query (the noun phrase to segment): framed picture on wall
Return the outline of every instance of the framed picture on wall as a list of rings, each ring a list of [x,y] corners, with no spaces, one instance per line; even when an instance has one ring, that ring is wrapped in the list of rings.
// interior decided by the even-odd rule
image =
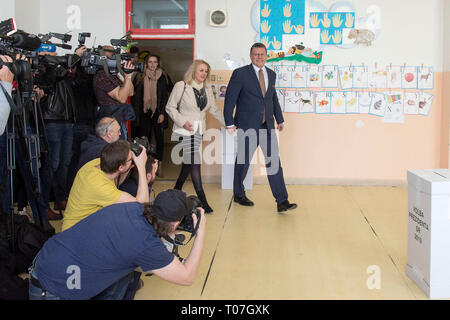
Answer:
[[[366,66],[353,66],[353,83],[352,87],[355,88],[360,89],[364,89],[368,88],[368,67]]]
[[[434,96],[433,94],[428,93],[424,92],[420,92],[419,95],[419,114],[421,115],[428,116],[433,102]]]
[[[358,92],[352,91],[347,91],[345,92],[346,102],[346,113],[359,113],[358,94]]]
[[[385,66],[379,67],[381,66],[374,65],[369,67],[369,87],[372,88],[380,88],[384,89],[387,88],[387,67]]]
[[[315,112],[314,105],[315,101],[314,103],[315,96],[313,91],[301,91],[300,94],[300,113],[313,113]]]
[[[376,93],[373,93],[372,101],[370,106],[369,113],[370,114],[382,117],[385,115],[386,107],[386,98],[384,94],[382,93],[374,92]]]
[[[346,112],[346,97],[344,92],[340,91],[335,91],[337,92],[332,92],[331,105],[331,113],[338,114],[345,114]]]
[[[402,70],[400,66],[395,66],[389,65],[387,68],[387,88],[392,89],[398,89],[402,88],[402,80],[401,82],[402,76]]]
[[[337,65],[324,65],[322,69],[322,87],[325,88],[338,88],[338,83],[339,69]]]
[[[402,78],[401,76],[402,84],[402,88],[405,89],[416,89],[418,88],[417,67],[415,66],[405,66],[407,67],[402,67]]]
[[[291,78],[292,80],[292,87],[295,88],[305,88],[307,87],[308,67],[309,66],[301,65],[294,65]]]
[[[353,88],[353,72],[351,67],[349,66],[339,67],[339,74],[340,86],[342,90],[350,89]]]
[[[278,78],[278,87],[283,88],[291,88],[292,86],[291,78],[292,74],[292,70],[293,66],[292,67],[288,65],[281,65],[279,69]]]
[[[385,92],[386,100],[386,111],[383,120],[384,123],[403,123],[404,121],[403,102],[403,98],[404,92],[400,91],[394,92]]]
[[[313,65],[315,66],[310,66],[309,69],[307,80],[307,87],[310,88],[320,88],[322,84],[322,66],[321,66]]]
[[[315,112],[318,114],[327,114],[331,113],[331,108],[332,92],[328,91],[325,91],[321,92],[316,92],[315,101]]]
[[[299,113],[300,111],[300,98],[301,100],[300,94],[300,90],[298,89],[287,89],[286,88],[285,93],[284,102],[285,100],[284,112]]]
[[[372,101],[372,93],[367,91],[360,91],[362,92],[357,92],[358,96],[359,112],[362,114],[368,114]]]
[[[422,90],[422,89],[426,89],[430,90],[434,88],[434,76],[433,67],[418,67],[418,88]]]
[[[403,104],[404,102],[404,113],[406,114],[415,115],[419,114],[419,93],[417,92],[405,92],[404,97]]]

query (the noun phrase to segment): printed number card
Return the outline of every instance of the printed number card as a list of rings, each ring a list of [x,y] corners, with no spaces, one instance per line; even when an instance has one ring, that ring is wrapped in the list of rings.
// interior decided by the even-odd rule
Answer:
[[[322,66],[314,65],[315,66],[310,66],[307,81],[307,87],[310,88],[320,88],[322,83]]]
[[[316,92],[315,101],[315,110],[317,114],[326,114],[330,113],[331,109],[331,92]]]
[[[384,94],[382,93],[374,92],[373,95],[372,102],[370,106],[369,113],[370,114],[382,117],[385,115],[386,107],[386,99]]]
[[[280,65],[280,70],[278,76],[278,87],[285,88],[289,88],[292,86],[291,79],[291,75],[290,66],[286,65],[282,65],[281,67]]]
[[[419,114],[421,115],[428,116],[433,102],[434,96],[433,94],[428,93],[424,92],[420,92],[419,95]]]
[[[314,92],[312,91],[301,91],[300,94],[300,113],[314,113]]]
[[[277,88],[276,90],[279,103],[282,110],[284,111],[284,101],[285,89],[279,89]]]
[[[430,90],[434,88],[434,76],[433,67],[419,67],[418,70],[418,88],[421,89],[430,89]]]
[[[285,92],[285,105],[284,112],[300,113],[300,91],[298,90],[292,90],[287,89]]]
[[[388,66],[387,70],[387,88],[393,89],[397,89],[402,88],[402,80],[401,82],[402,76],[402,68],[399,66]]]
[[[417,89],[418,87],[417,72],[417,67],[402,67],[402,88],[405,89]]]
[[[353,84],[353,75],[352,68],[348,67],[350,66],[346,66],[344,67],[340,67],[339,69],[339,73],[340,85],[342,90],[351,89]]]
[[[345,114],[346,112],[346,96],[344,92],[339,91],[337,92],[332,92],[331,105],[331,113],[338,114]]]
[[[294,66],[292,76],[292,87],[297,88],[305,88],[307,87],[308,67],[306,66]]]
[[[358,96],[358,92],[352,91],[347,91],[346,93],[345,91],[346,103],[346,113],[359,113]]]
[[[368,88],[368,67],[366,66],[354,66],[353,69],[353,88],[364,89],[364,88]]]
[[[404,99],[404,113],[406,114],[417,115],[419,112],[419,93],[417,92],[405,92]]]
[[[380,88],[384,89],[387,88],[387,68],[385,67],[371,66],[369,69],[369,87],[372,88]]]
[[[358,96],[359,112],[362,114],[368,114],[371,105],[372,99],[372,94],[369,92],[357,92]]]
[[[334,65],[325,65],[327,66],[323,66],[322,73],[322,87],[325,88],[338,88],[338,66]]]
[[[404,121],[403,102],[403,98],[404,92],[386,92],[385,94],[387,102],[385,115],[382,121],[385,123],[403,123]]]

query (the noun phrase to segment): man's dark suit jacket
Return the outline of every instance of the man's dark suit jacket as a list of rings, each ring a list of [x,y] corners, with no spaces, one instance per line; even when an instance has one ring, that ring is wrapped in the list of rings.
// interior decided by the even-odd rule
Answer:
[[[274,71],[266,67],[268,75],[269,82],[266,94],[263,98],[258,79],[252,64],[238,68],[233,71],[226,93],[224,109],[225,126],[230,126],[234,124],[237,128],[245,130],[250,129],[258,130],[261,126],[263,119],[264,107],[266,112],[267,129],[275,129],[274,116],[278,124],[284,122],[284,120],[275,87],[276,75]],[[236,112],[233,119],[233,112],[236,105]]]

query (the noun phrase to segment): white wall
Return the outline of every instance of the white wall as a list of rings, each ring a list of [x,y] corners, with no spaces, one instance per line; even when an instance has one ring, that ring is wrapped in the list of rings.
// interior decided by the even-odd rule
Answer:
[[[444,46],[443,55],[444,53],[444,72],[449,72],[450,70],[450,1],[446,0],[443,0],[444,4],[443,17],[444,24],[443,29],[444,27],[444,32],[442,41]]]
[[[14,0],[2,0],[1,4],[0,17],[0,21],[3,21],[10,18],[15,18],[15,13]]]
[[[16,20],[17,28],[29,33],[37,35],[40,31],[40,0],[35,0],[31,1],[27,0],[15,0],[15,6]]]

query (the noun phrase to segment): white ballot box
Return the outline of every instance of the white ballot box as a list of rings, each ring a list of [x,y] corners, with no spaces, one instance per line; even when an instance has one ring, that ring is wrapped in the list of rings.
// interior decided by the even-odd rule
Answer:
[[[450,298],[450,181],[450,169],[432,169],[430,170],[409,170],[407,175],[408,185],[408,252],[406,273],[426,294],[430,298]]]
[[[222,172],[221,181],[222,189],[233,189],[234,171],[234,166],[236,157],[237,149],[237,133],[231,134],[227,133],[226,129],[222,129]],[[246,178],[244,180],[244,185],[246,191],[252,189],[252,165],[250,165],[247,174]]]

